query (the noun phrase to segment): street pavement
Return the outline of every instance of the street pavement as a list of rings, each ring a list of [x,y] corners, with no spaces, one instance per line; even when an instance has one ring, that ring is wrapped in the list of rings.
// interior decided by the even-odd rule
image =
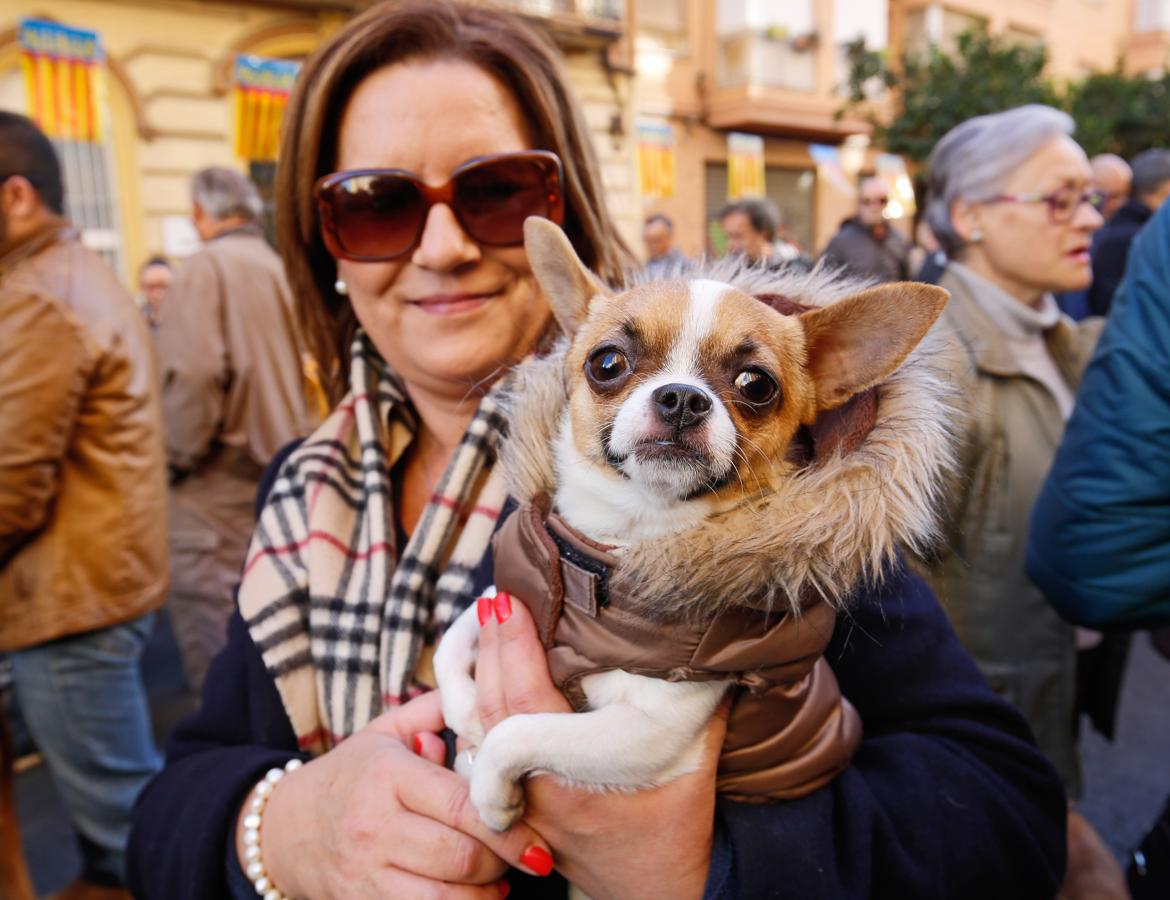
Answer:
[[[1170,791],[1170,665],[1153,651],[1145,634],[1139,634],[1133,641],[1119,713],[1116,742],[1111,744],[1086,727],[1081,734],[1086,791],[1079,807],[1123,863],[1156,818]],[[38,892],[43,895],[61,889],[74,878],[81,862],[69,825],[42,764],[20,773],[16,778],[15,799],[29,863]],[[161,618],[143,660],[144,675],[150,692],[156,732],[160,739],[193,707],[193,698],[185,688],[174,642],[165,618]]]

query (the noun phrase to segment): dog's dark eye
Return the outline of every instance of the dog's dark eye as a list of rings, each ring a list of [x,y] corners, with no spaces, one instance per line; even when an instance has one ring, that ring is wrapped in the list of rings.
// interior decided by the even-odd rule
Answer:
[[[588,360],[586,367],[589,378],[595,383],[601,385],[610,385],[627,375],[630,371],[630,365],[626,356],[618,350],[611,348],[604,348],[595,352]]]
[[[744,400],[753,405],[764,405],[773,399],[778,391],[778,387],[773,378],[758,368],[749,368],[740,372],[733,381],[734,386]]]

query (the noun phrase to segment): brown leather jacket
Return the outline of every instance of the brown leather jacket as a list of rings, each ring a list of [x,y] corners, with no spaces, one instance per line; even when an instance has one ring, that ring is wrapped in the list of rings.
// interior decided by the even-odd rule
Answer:
[[[128,294],[102,260],[82,246],[75,231],[58,220],[0,256],[0,462],[0,650],[13,650],[130,620],[162,604],[167,585],[165,471],[156,373],[146,324]]]
[[[824,602],[810,604],[800,618],[736,605],[704,625],[650,619],[640,613],[607,580],[616,558],[575,531],[548,509],[547,496],[521,507],[505,521],[492,541],[496,587],[526,600],[548,653],[551,677],[578,710],[586,706],[580,680],[588,674],[620,668],[633,673],[675,681],[729,680],[738,685],[718,768],[718,792],[743,801],[756,802],[801,797],[823,786],[847,766],[861,738],[861,722],[852,706],[840,694],[834,674],[821,655],[833,634],[836,611]]]

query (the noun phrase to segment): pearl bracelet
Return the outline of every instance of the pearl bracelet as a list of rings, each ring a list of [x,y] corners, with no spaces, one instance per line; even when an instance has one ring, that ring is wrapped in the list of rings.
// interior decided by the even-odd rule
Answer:
[[[275,787],[286,774],[299,768],[304,763],[298,758],[292,758],[282,768],[271,768],[254,789],[248,812],[243,821],[244,829],[244,870],[247,877],[252,883],[257,894],[265,900],[291,900],[276,887],[266,873],[262,857],[260,838],[264,808]]]

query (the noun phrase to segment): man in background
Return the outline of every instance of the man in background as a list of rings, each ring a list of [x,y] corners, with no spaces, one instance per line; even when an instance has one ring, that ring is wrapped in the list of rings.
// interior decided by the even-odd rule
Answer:
[[[1098,210],[1107,221],[1129,200],[1132,181],[1132,173],[1130,165],[1123,159],[1115,154],[1108,153],[1095,156],[1090,160],[1091,173],[1091,188],[1102,197],[1102,202]]]
[[[188,682],[195,691],[200,689],[210,661],[224,643],[226,625],[253,525],[253,502],[262,470],[281,446],[307,433],[306,394],[291,295],[278,256],[264,240],[257,221],[263,207],[254,186],[240,174],[224,167],[200,170],[192,180],[194,223],[204,247],[181,266],[168,293],[158,332],[167,456],[172,478],[171,528],[172,584],[169,607]]]
[[[727,239],[727,254],[741,256],[751,264],[763,265],[769,268],[781,268],[793,265],[806,271],[810,265],[798,248],[778,237],[781,220],[779,211],[771,201],[761,198],[747,198],[727,205],[720,211],[719,220]]]
[[[672,220],[664,214],[658,213],[647,218],[644,223],[643,238],[647,256],[646,271],[655,277],[662,277],[681,270],[688,262],[686,257],[674,245],[674,226]]]
[[[1104,225],[1095,237],[1092,255],[1093,280],[1088,292],[1088,304],[1091,315],[1107,315],[1115,292],[1124,274],[1130,246],[1134,238],[1170,193],[1170,149],[1150,149],[1136,156],[1132,162],[1132,184],[1129,198]]]
[[[142,305],[141,309],[151,329],[156,331],[164,299],[173,279],[173,271],[168,260],[162,256],[153,256],[146,261],[139,270],[139,290]]]
[[[858,207],[856,215],[845,220],[824,251],[823,258],[829,266],[844,268],[848,274],[884,282],[907,280],[910,276],[909,258],[912,247],[909,241],[887,223],[883,213],[890,200],[886,182],[872,176],[860,184]]]
[[[28,118],[0,111],[0,472],[0,650],[9,652],[17,697],[26,722],[81,840],[82,877],[58,896],[70,900],[130,900],[124,881],[124,856],[131,808],[143,786],[161,766],[138,665],[156,608],[164,601],[167,580],[165,474],[157,381],[147,328],[134,302],[103,261],[82,246],[77,233],[63,217],[63,181],[53,146]]]

